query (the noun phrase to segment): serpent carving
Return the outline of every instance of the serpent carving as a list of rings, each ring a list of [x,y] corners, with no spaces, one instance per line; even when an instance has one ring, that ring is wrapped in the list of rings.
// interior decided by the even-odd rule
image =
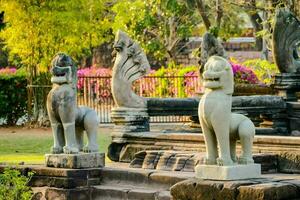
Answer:
[[[114,54],[116,54],[115,62],[113,67],[112,82],[112,91],[113,97],[115,102],[118,107],[139,108],[145,108],[147,103],[145,99],[135,94],[132,90],[132,82],[138,79],[147,74],[150,70],[150,66],[148,62],[147,58],[145,54],[139,45],[130,38],[122,31],[118,31],[115,40],[113,48],[114,48]]]
[[[300,22],[292,12],[285,8],[281,8],[276,11],[275,24],[273,32],[273,55],[275,62],[279,69],[281,73],[300,73],[300,61],[298,53],[298,49],[300,44]]]

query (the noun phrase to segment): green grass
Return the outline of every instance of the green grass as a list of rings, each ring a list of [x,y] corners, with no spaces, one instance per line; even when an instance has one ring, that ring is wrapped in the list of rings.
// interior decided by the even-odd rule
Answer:
[[[44,163],[44,154],[49,153],[53,142],[52,134],[42,132],[41,134],[21,133],[8,133],[0,134],[0,163],[17,164],[23,162],[27,164],[40,164]],[[111,138],[108,133],[99,133],[98,136],[99,152],[107,152],[108,145],[110,144]]]

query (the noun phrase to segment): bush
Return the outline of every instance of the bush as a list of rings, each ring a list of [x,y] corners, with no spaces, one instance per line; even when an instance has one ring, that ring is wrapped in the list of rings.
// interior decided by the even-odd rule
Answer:
[[[6,119],[6,124],[10,125],[14,125],[18,119],[26,114],[27,106],[27,84],[26,75],[24,71],[18,71],[17,73],[15,68],[10,69],[4,69],[0,70],[0,83],[1,87],[0,94],[0,118]]]
[[[194,66],[185,66],[181,65],[169,64],[167,68],[163,67],[156,71],[152,70],[150,74],[145,79],[141,80],[140,89],[140,95],[150,97],[189,97],[193,96],[200,90],[200,86],[198,80],[198,67]],[[174,78],[168,78],[172,76]]]
[[[33,174],[34,173],[30,173],[29,172],[28,177],[21,175],[21,173],[17,170],[6,168],[3,173],[4,174],[0,174],[0,199],[3,200],[27,200],[31,199],[33,193],[32,192],[31,188],[27,185]]]
[[[231,63],[234,76],[234,79],[235,83],[242,83],[251,84],[255,84],[259,83],[258,77],[256,75],[251,69],[236,63]]]
[[[254,60],[247,60],[242,64],[252,69],[257,76],[260,81],[268,85],[272,84],[274,81],[274,75],[277,73],[279,73],[279,71],[277,67],[274,63],[271,63],[266,60],[256,59],[252,59]]]

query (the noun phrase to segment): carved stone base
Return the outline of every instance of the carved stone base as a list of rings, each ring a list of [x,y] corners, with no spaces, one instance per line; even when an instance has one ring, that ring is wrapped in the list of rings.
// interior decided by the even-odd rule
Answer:
[[[222,180],[237,180],[255,178],[260,178],[261,176],[261,165],[259,164],[249,164],[247,165],[240,165],[226,166],[206,165],[198,165],[195,167],[196,177],[201,179]]]
[[[46,154],[45,156],[46,166],[48,167],[63,168],[76,169],[93,168],[104,167],[105,165],[105,153],[80,153],[78,154]]]
[[[147,111],[147,109],[143,108],[133,108],[119,107],[117,108],[113,108],[111,112],[111,118],[114,124],[115,124],[114,128],[114,132],[136,132],[149,131],[149,117]]]
[[[299,92],[300,90],[300,74],[284,73],[279,74],[275,75],[275,82],[274,87],[277,91],[277,93],[278,95],[283,97],[285,100],[290,101],[297,101],[297,97],[296,92]]]

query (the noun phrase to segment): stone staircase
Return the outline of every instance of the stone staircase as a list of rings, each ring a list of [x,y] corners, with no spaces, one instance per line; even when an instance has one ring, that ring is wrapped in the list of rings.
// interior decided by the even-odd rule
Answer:
[[[187,179],[192,177],[193,173],[176,172],[162,171],[153,170],[137,169],[132,169],[127,167],[113,166],[109,166],[104,168],[103,168],[101,176],[102,177],[100,185],[92,186],[92,199],[98,200],[122,199],[127,200],[168,200],[172,199],[170,193],[170,187],[176,183]]]

